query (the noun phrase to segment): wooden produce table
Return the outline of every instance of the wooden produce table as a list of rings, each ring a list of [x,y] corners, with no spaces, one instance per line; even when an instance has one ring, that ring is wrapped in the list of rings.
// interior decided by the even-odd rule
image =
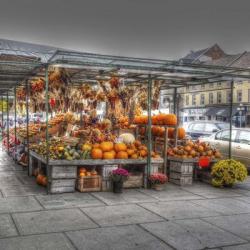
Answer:
[[[54,193],[75,192],[75,182],[77,178],[77,167],[80,166],[82,167],[87,166],[100,166],[129,165],[142,165],[144,169],[145,174],[145,168],[147,164],[147,159],[124,159],[96,160],[92,159],[80,160],[70,160],[72,161],[64,160],[49,160],[47,165],[46,158],[38,154],[33,151],[30,151],[29,156],[29,173],[32,173],[35,167],[41,168],[42,164],[48,167],[46,169],[48,181],[48,193]],[[163,158],[151,159],[152,168],[155,173],[155,166],[159,166],[163,164]],[[146,186],[146,177],[144,174],[144,186]]]

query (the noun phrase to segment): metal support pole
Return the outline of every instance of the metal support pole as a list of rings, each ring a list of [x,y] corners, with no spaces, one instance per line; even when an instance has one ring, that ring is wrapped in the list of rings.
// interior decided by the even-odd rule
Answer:
[[[17,147],[16,142],[17,144],[17,137],[16,139],[17,135],[16,122],[17,117],[16,106],[16,85],[14,88],[14,135],[15,139],[14,148],[15,146],[14,151],[14,159],[16,163],[17,160],[17,156],[16,158],[17,151]]]
[[[47,189],[48,194],[49,192],[49,187],[50,183],[49,174],[49,136],[48,125],[49,107],[49,97],[48,93],[49,87],[49,82],[48,69],[48,65],[46,65],[45,68],[45,100],[46,118],[46,174],[48,182]]]
[[[173,113],[177,115],[177,88],[174,88],[173,99]]]
[[[148,114],[148,118],[147,135],[148,135],[147,142],[148,155],[147,156],[147,168],[144,181],[144,184],[147,188],[148,184],[148,178],[151,172],[151,160],[152,142],[152,138],[151,129],[152,125],[151,112],[152,92],[152,82],[151,75],[149,75],[148,84],[148,104],[147,108]]]
[[[230,109],[230,127],[229,142],[229,150],[228,155],[229,153],[229,159],[233,158],[232,157],[232,131],[233,115],[233,96],[234,84],[234,80],[232,80],[231,83],[230,87],[231,91]]]
[[[7,90],[7,151],[9,155],[9,94]]]
[[[28,169],[28,175],[31,176],[32,174],[31,172],[30,174],[29,158],[29,83],[27,79],[25,83],[26,85],[26,129],[27,141],[26,143],[28,159],[27,165]]]
[[[4,100],[3,96],[1,96],[2,106],[2,113],[1,122],[1,126],[2,140],[3,142],[4,132],[4,111],[3,104]],[[3,146],[2,149],[3,151]]]

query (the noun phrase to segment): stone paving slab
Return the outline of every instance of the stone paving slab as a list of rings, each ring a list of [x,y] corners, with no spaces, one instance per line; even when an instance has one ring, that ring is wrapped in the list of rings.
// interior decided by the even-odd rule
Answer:
[[[85,215],[78,209],[64,209],[62,210],[52,210],[36,212],[24,213],[19,213],[13,214],[13,218],[18,228],[20,233],[23,235],[36,234],[41,233],[58,232],[83,229],[90,228],[94,228],[98,226],[93,222]]]
[[[22,185],[22,184],[18,178],[14,175],[10,175],[6,174],[8,175],[2,176],[0,174],[0,179],[1,187],[8,186],[18,185]]]
[[[217,212],[221,214],[228,215],[233,214],[250,213],[250,206],[246,203],[240,200],[238,201],[234,199],[230,198],[224,198],[222,199],[202,200],[198,200],[192,201],[193,203],[206,208]],[[250,196],[249,198],[249,203],[250,201]],[[242,199],[240,198],[239,198],[237,199]]]
[[[194,219],[192,220],[180,220],[173,222],[166,222],[150,223],[142,224],[141,226],[164,241],[178,250],[198,250],[207,248],[211,248],[229,245],[235,244],[246,243],[244,240],[234,235],[216,227],[199,219]]]
[[[140,190],[141,192],[154,198],[160,201],[166,201],[185,200],[189,200],[198,199],[202,199],[202,197],[191,193],[184,190],[181,190],[177,185],[176,187],[177,189],[175,190],[171,188],[172,189],[168,189],[169,184],[167,184],[165,190],[161,192],[149,189],[144,189]]]
[[[66,238],[63,234],[55,233],[57,234],[41,235],[36,235],[21,237],[8,238],[4,239],[0,239],[0,250],[72,250],[74,249]]]
[[[0,214],[0,238],[5,237],[14,236],[18,235],[18,234],[12,219],[10,215],[8,214]]]
[[[80,209],[95,221],[95,222],[101,226],[105,226],[124,225],[141,223],[148,222],[162,221],[163,219],[160,217],[146,210],[145,209],[134,204],[131,204],[127,205],[118,205],[110,206],[96,207],[86,208],[82,208]]]
[[[116,194],[112,192],[101,192],[93,193],[91,194],[104,202],[109,205],[122,204],[132,203],[145,202],[152,202],[157,201],[156,199],[137,190],[132,189],[130,190],[124,190],[124,192],[120,194]]]
[[[245,239],[246,239],[250,240],[250,214],[241,214],[239,215],[224,216],[216,217],[206,218],[202,219],[210,223],[219,227],[235,234]]]
[[[170,201],[166,202],[146,203],[142,203],[139,205],[167,219],[179,219],[192,218],[196,218],[219,215],[220,214],[215,211],[213,211],[200,206],[192,203],[189,201]]]
[[[128,226],[124,226],[94,229],[71,232],[68,232],[67,234],[76,247],[80,250],[119,250],[126,250],[130,249],[145,250],[168,250],[173,249],[139,227],[135,225]]]
[[[81,193],[75,192],[77,193],[62,194],[54,195],[50,195],[36,196],[36,197],[46,210],[47,209],[54,209],[65,208],[80,207],[101,206],[105,205],[105,204],[90,194],[86,193]]]
[[[223,247],[222,250],[249,250],[250,248],[250,244],[245,244],[236,246]]]
[[[249,204],[250,204],[250,197],[237,197],[236,202],[237,200],[245,202]],[[249,205],[248,204],[248,206],[249,206]]]
[[[19,186],[8,186],[2,189],[2,192],[4,197],[19,196],[23,196],[36,195],[40,194],[40,195],[48,193],[46,192],[46,187],[39,186],[36,184],[32,185],[34,186],[28,185],[30,186],[23,186],[25,185]]]
[[[236,192],[232,189],[228,188],[216,188],[210,185],[198,183],[194,183],[194,184],[190,186],[182,187],[183,190],[190,192],[197,195],[201,196],[205,198],[218,198],[231,197],[235,197],[240,196],[242,195]]]
[[[20,212],[36,211],[44,209],[39,205],[39,204],[35,198],[33,197],[25,196],[27,197],[14,197],[0,198],[0,213]]]

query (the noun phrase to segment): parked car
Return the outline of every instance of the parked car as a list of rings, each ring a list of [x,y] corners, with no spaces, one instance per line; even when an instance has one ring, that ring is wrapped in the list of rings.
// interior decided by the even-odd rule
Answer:
[[[220,131],[220,130],[229,128],[229,123],[222,122],[216,121],[192,121],[194,122],[190,122],[184,125],[185,131],[186,129],[186,134],[193,139],[197,139],[200,137],[207,137],[211,135],[216,132]]]
[[[241,162],[245,164],[249,171],[250,169],[250,129],[246,128],[233,128],[232,131],[232,135],[231,139],[232,143],[232,158]],[[230,130],[228,129],[224,129],[208,137],[204,137],[199,139],[202,141],[209,142],[212,146],[219,150],[226,159],[229,155],[229,150]]]

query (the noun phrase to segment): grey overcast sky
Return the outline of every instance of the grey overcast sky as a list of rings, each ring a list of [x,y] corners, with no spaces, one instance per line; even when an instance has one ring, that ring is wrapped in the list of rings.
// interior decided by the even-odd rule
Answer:
[[[246,50],[250,51],[250,0],[244,0],[128,0],[0,0],[0,38],[36,43],[77,50],[96,53],[171,59],[175,59],[185,55],[189,51],[208,47],[217,42],[227,53],[237,53]]]

